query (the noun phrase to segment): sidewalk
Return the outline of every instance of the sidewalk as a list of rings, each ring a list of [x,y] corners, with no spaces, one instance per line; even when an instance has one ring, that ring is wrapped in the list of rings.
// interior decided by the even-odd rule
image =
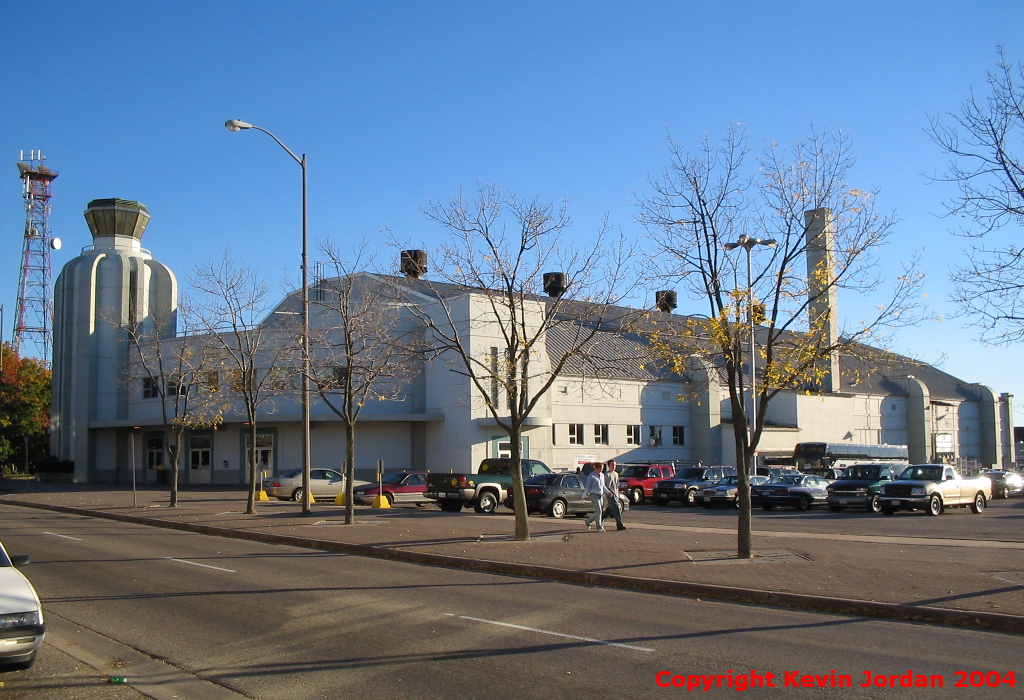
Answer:
[[[652,591],[828,611],[1024,632],[1024,539],[943,539],[870,534],[767,531],[755,520],[754,544],[757,557],[746,562],[735,559],[736,533],[727,527],[673,524],[672,509],[635,508],[626,513],[627,531],[587,532],[582,519],[531,517],[531,542],[512,542],[513,515],[502,507],[497,515],[446,514],[433,507],[401,506],[386,510],[356,507],[356,525],[343,524],[344,507],[317,502],[312,516],[301,517],[298,504],[276,501],[258,503],[256,515],[244,515],[245,492],[237,488],[192,487],[180,492],[178,509],[168,509],[166,487],[138,491],[138,508],[132,508],[132,492],[120,486],[52,484],[0,481],[0,503],[83,509],[96,516],[135,520],[142,517],[150,524],[448,566]],[[1017,524],[1024,511],[1015,510],[1011,517]]]

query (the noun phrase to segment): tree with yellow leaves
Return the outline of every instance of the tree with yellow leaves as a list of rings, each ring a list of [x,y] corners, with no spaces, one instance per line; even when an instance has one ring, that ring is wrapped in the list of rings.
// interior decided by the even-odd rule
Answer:
[[[892,234],[897,218],[876,210],[875,193],[853,187],[846,180],[855,160],[845,133],[816,134],[786,150],[774,142],[752,156],[744,133],[733,125],[717,147],[705,138],[693,153],[670,140],[671,163],[663,176],[650,182],[653,193],[639,198],[640,218],[654,244],[652,268],[659,279],[678,284],[705,309],[701,316],[652,315],[652,338],[659,355],[678,373],[695,376],[697,366],[718,377],[728,393],[739,478],[738,556],[751,557],[751,521],[749,483],[769,404],[781,391],[838,392],[841,356],[873,351],[872,345],[886,344],[888,331],[916,320],[915,294],[921,280],[910,260],[871,318],[840,330],[835,304],[837,292],[878,293],[884,282],[877,266],[877,253]],[[745,247],[746,257],[729,251]]]

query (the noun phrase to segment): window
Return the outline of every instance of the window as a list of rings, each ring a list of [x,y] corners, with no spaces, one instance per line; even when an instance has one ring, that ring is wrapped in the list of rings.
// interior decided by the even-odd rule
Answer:
[[[218,372],[214,371],[199,372],[196,376],[196,382],[201,390],[208,393],[217,393],[220,389]]]
[[[247,370],[231,370],[231,387],[232,391],[239,393],[246,391],[252,391],[254,384],[252,380],[252,369]]]
[[[662,446],[662,431],[661,426],[649,426],[649,446]]]
[[[330,374],[323,376],[317,378],[317,389],[323,391],[338,390],[344,388],[347,371],[347,367],[343,366],[338,366],[330,369]]]
[[[144,377],[142,380],[142,398],[156,398],[160,396],[159,383],[157,379],[153,377]]]
[[[276,391],[287,391],[293,388],[293,378],[297,376],[292,368],[272,368],[269,373],[268,379],[269,389]]]
[[[167,396],[186,395],[188,388],[184,381],[182,375],[174,374],[168,376],[165,384]]]
[[[684,426],[672,426],[672,445],[685,445],[684,432]]]
[[[641,425],[628,425],[626,428],[626,444],[631,445],[639,445],[641,442]]]
[[[210,469],[211,464],[212,446],[212,438],[209,436],[190,436],[190,469]]]
[[[609,445],[609,433],[607,424],[594,424],[594,443],[598,445]]]
[[[580,445],[584,444],[584,424],[569,424],[569,445]]]

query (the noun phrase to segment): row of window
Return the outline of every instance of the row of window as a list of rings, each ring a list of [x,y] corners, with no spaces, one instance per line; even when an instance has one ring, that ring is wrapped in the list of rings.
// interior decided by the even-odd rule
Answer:
[[[196,372],[188,383],[181,375],[171,375],[161,382],[159,377],[142,377],[142,399],[159,398],[162,391],[168,396],[185,395],[195,387],[204,392],[215,393],[220,392],[220,374],[216,371]],[[266,388],[273,391],[301,391],[301,373],[294,368],[272,368],[266,375]],[[334,390],[342,387],[347,373],[347,367],[333,367],[327,376],[320,378],[317,390]],[[233,370],[229,372],[232,392],[241,392],[247,383],[250,389],[255,389],[251,371]]]
[[[586,424],[568,424],[568,445],[607,445],[611,444],[608,424],[593,424],[592,442],[586,442]],[[625,425],[625,444],[639,446],[643,444],[643,425]],[[648,425],[647,430],[647,446],[661,446],[665,444],[663,437],[663,429],[670,426]],[[671,445],[680,446],[685,445],[684,426],[671,426]]]

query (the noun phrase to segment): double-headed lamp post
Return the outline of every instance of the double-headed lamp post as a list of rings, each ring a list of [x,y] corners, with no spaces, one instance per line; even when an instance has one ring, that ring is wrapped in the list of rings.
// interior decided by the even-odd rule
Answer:
[[[238,120],[228,120],[224,125],[229,131],[236,132],[247,129],[255,129],[268,135],[279,145],[300,165],[302,173],[302,247],[301,260],[302,282],[302,330],[301,335],[302,373],[301,403],[302,425],[302,514],[311,514],[310,471],[310,398],[309,385],[310,369],[309,346],[309,304],[308,259],[307,204],[307,181],[306,154],[302,154],[301,158],[293,152],[271,132],[258,126]]]
[[[753,446],[755,437],[757,403],[756,390],[756,351],[755,318],[753,301],[751,251],[756,246],[774,247],[777,242],[773,239],[762,239],[742,234],[735,243],[728,243],[723,246],[726,251],[731,251],[741,247],[746,251],[747,271],[747,292],[750,350],[750,379],[749,383],[751,398],[749,414],[749,445]],[[755,473],[756,466],[755,462],[756,458],[752,452],[749,467],[750,474]]]

